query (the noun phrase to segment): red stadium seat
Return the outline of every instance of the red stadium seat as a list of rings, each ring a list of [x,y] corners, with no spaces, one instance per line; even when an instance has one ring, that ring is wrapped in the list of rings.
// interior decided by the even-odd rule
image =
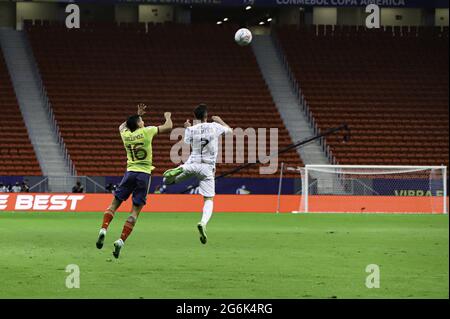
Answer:
[[[299,31],[290,27],[280,27],[276,32],[302,93],[319,128],[324,129],[346,122],[352,129],[352,140],[345,144],[341,144],[341,139],[335,136],[328,138],[327,142],[338,163],[345,164],[367,164],[448,165],[448,30],[426,27],[396,28],[388,27],[384,30],[372,32],[358,30],[354,27],[341,26],[337,28],[335,33],[325,37],[316,36],[315,29]]]

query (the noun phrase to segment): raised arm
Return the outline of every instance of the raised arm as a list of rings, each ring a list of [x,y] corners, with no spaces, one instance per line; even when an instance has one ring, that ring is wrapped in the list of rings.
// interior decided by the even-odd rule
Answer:
[[[127,129],[126,122],[123,122],[119,127],[119,131],[122,132],[126,130]]]
[[[137,109],[137,114],[140,116],[144,115],[146,113],[145,110],[148,107],[145,104],[141,103],[140,102],[137,106],[138,110]],[[119,130],[120,132],[124,131],[128,129],[127,126],[126,121],[119,126]]]
[[[165,112],[164,115],[165,119],[165,123],[162,125],[158,126],[158,132],[161,133],[166,133],[171,132],[172,128],[173,128],[173,124],[171,118],[171,113],[169,112]]]
[[[213,121],[229,129],[230,132],[232,130],[230,126],[226,123],[218,116],[213,116],[211,117]]]
[[[138,110],[137,109],[137,113],[139,116],[143,116],[146,112],[147,105],[143,103],[139,103],[137,106]]]

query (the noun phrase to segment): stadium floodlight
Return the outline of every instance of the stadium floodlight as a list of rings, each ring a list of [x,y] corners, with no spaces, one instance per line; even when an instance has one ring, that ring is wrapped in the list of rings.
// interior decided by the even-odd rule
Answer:
[[[302,186],[299,212],[349,212],[372,213],[422,213],[447,214],[448,210],[447,195],[447,166],[393,166],[371,165],[307,165],[300,170]]]

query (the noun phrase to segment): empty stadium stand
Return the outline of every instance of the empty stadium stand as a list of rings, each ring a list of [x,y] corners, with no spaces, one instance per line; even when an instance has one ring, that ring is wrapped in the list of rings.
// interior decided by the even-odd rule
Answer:
[[[1,49],[0,50],[0,109],[1,113],[0,118],[0,176],[26,176],[41,175],[42,173],[33,148],[28,136],[27,130],[23,121],[22,117],[5,63]]]
[[[79,175],[121,175],[125,168],[125,152],[118,133],[118,127],[129,115],[135,112],[137,103],[143,102],[151,107],[145,118],[146,125],[157,125],[163,122],[163,112],[172,111],[175,127],[182,127],[185,120],[192,117],[192,110],[200,101],[210,105],[210,115],[219,115],[233,127],[279,128],[279,147],[287,146],[292,142],[283,124],[259,70],[251,49],[237,46],[233,40],[234,27],[228,26],[126,24],[118,25],[94,23],[85,24],[80,30],[68,30],[61,25],[53,23],[35,24],[28,22],[26,28],[60,131]],[[154,156],[155,174],[159,175],[165,170],[175,165],[170,160],[170,150],[175,141],[170,141],[168,136],[156,137],[154,144]],[[301,166],[302,162],[294,149],[280,157],[279,161],[292,166]],[[233,175],[239,177],[259,176],[257,166]],[[218,167],[219,174],[240,164],[225,164]]]
[[[334,136],[326,139],[336,160],[341,164],[407,165],[448,165],[448,28],[420,27],[389,27],[379,30],[353,26],[323,26],[299,27],[288,26],[277,29],[276,36],[287,58],[290,69],[294,74],[299,87],[319,129],[325,129],[345,122],[349,124],[352,130],[352,140],[345,144],[341,143],[339,137]]]

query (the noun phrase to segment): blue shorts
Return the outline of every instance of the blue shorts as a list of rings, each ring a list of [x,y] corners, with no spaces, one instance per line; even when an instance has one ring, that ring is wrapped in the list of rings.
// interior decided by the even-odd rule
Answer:
[[[148,194],[151,181],[151,175],[146,173],[141,172],[137,172],[127,171],[118,187],[114,192],[116,198],[122,201],[126,201],[132,193],[132,198],[134,206],[141,206],[146,204],[147,194]]]

